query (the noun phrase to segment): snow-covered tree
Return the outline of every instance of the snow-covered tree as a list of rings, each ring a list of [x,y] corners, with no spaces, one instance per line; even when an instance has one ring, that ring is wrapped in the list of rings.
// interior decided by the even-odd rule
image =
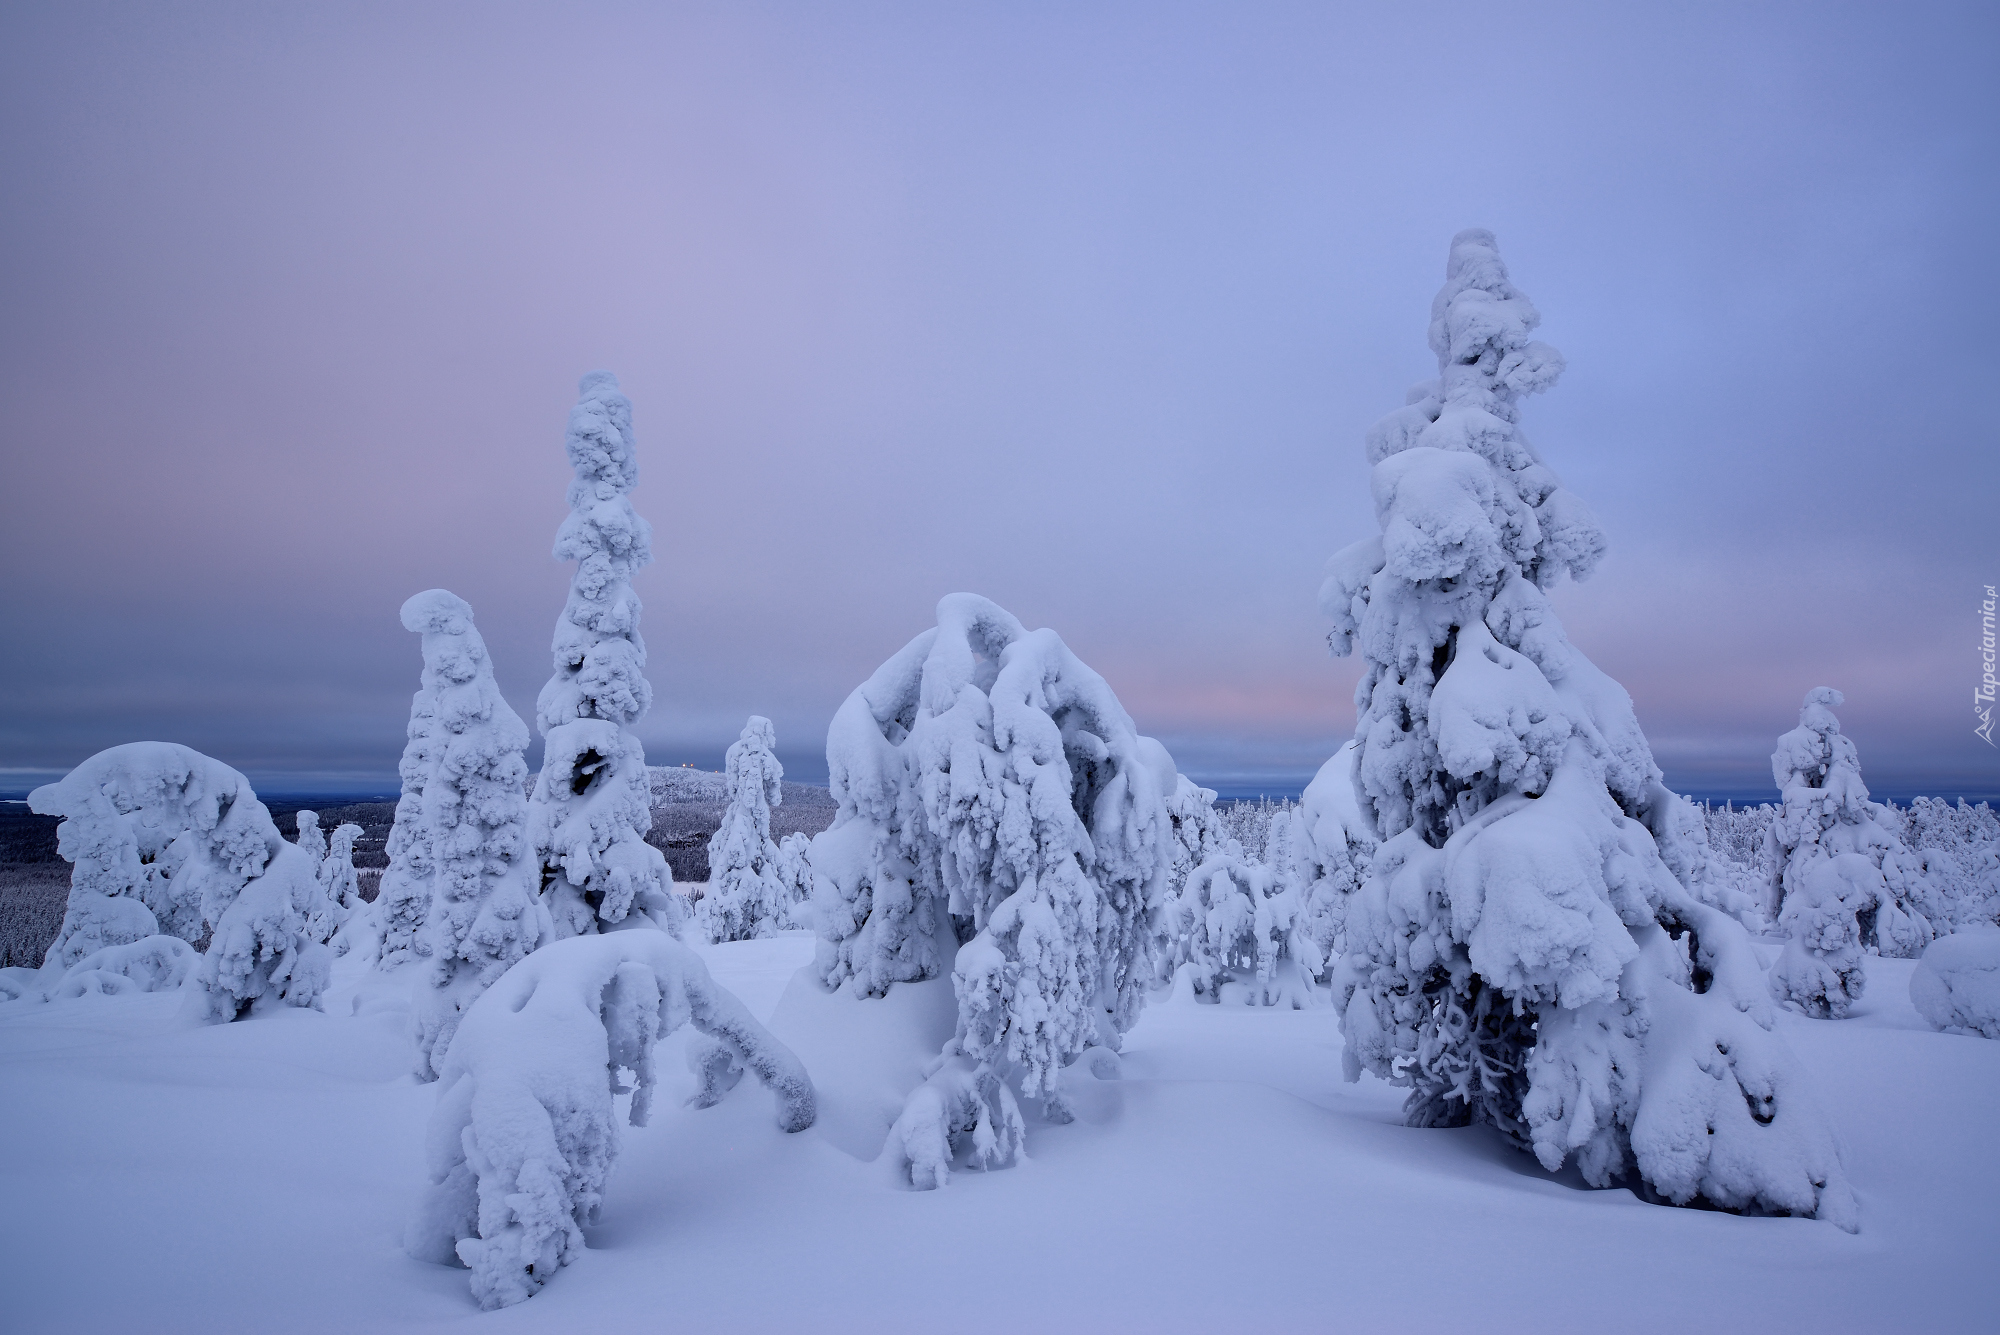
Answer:
[[[305,911],[306,933],[313,941],[323,943],[329,941],[345,919],[346,913],[337,893],[330,891],[327,878],[328,838],[320,826],[318,813],[301,809],[295,816],[297,831],[296,845],[312,863],[317,893]]]
[[[1253,862],[1232,838],[1188,874],[1181,887],[1165,894],[1160,913],[1176,946],[1175,966],[1185,969],[1197,998],[1210,1003],[1229,999],[1232,991],[1243,1004],[1303,1007],[1313,1004],[1313,981],[1325,966],[1317,944],[1304,929],[1304,888],[1290,869],[1289,819],[1275,833],[1273,842],[1281,846],[1277,863]]]
[[[316,861],[323,860],[327,852],[327,836],[320,826],[318,812],[303,809],[294,814],[297,830],[296,844]]]
[[[809,928],[813,926],[810,905],[814,882],[810,856],[810,836],[794,831],[778,843],[778,877],[784,887],[785,901],[780,923],[782,927]]]
[[[645,1126],[657,1085],[653,1056],[656,1043],[689,1022],[711,1039],[704,1049],[721,1057],[705,1065],[696,1107],[718,1102],[749,1068],[777,1096],[779,1128],[794,1133],[814,1124],[816,1091],[799,1060],[711,977],[698,956],[662,932],[635,931],[557,941],[508,971],[466,1012],[442,1064],[439,1096],[426,1139],[430,1183],[406,1235],[409,1252],[421,1260],[468,1266],[474,1297],[489,1311],[531,1297],[584,1248],[581,1226],[594,1223],[620,1142],[612,1095],[631,1092],[629,1123]],[[632,1074],[630,1088],[618,1082],[621,1069]]]
[[[940,1182],[954,1145],[969,1138],[989,1163],[1006,1162],[1018,1141],[1009,1080],[1059,1120],[1068,1116],[1057,1080],[1063,1066],[1093,1044],[1112,1046],[1135,1019],[1152,972],[1146,920],[1172,863],[1173,837],[1165,799],[1177,780],[1171,759],[1157,742],[1141,737],[1107,685],[1046,628],[1032,632],[988,599],[957,593],[939,602],[937,627],[918,636],[846,699],[829,730],[828,757],[837,815],[811,845],[820,936],[816,967],[824,982],[870,996],[950,970],[958,1003],[958,1028],[926,1091],[918,1090],[890,1138],[920,1186]]]
[[[437,726],[438,701],[434,687],[426,679],[413,696],[405,750],[399,762],[400,793],[390,834],[386,840],[387,867],[379,883],[376,898],[364,926],[369,929],[367,942],[357,944],[365,956],[373,955],[377,969],[395,970],[414,958],[423,923],[430,907],[435,866],[424,811],[424,788],[435,769],[438,750],[443,744]]]
[[[358,872],[353,863],[353,850],[355,842],[363,832],[362,826],[351,823],[341,823],[329,838],[327,855],[321,863],[320,880],[325,896],[342,910],[343,920],[361,907]]]
[[[1490,233],[1469,230],[1455,238],[1429,330],[1440,373],[1368,434],[1373,496],[1382,532],[1334,557],[1322,596],[1336,653],[1359,652],[1367,667],[1357,690],[1356,806],[1379,842],[1367,881],[1348,907],[1348,950],[1334,976],[1351,1080],[1364,1069],[1412,1091],[1405,1112],[1413,1126],[1489,1124],[1552,1171],[1571,1159],[1598,1186],[1632,1174],[1670,1202],[1821,1217],[1853,1230],[1858,1216],[1836,1142],[1775,1026],[1771,1001],[1742,925],[1697,899],[1673,875],[1656,842],[1677,827],[1649,816],[1671,801],[1625,693],[1567,641],[1545,592],[1565,574],[1588,575],[1605,547],[1595,521],[1532,449],[1519,427],[1519,399],[1550,386],[1563,366],[1559,354],[1529,337],[1539,316],[1509,280]]]
[[[730,800],[718,829],[708,842],[710,879],[699,906],[710,939],[719,943],[774,935],[783,927],[792,892],[781,872],[783,859],[770,834],[770,809],[782,803],[782,767],[774,754],[775,732],[769,719],[752,715],[724,758]]]
[[[1176,773],[1174,786],[1165,797],[1170,833],[1167,870],[1149,915],[1152,963],[1156,983],[1166,983],[1185,956],[1188,921],[1183,913],[1166,911],[1178,901],[1190,875],[1199,866],[1222,851],[1229,838],[1224,821],[1215,806],[1216,791],[1197,785],[1185,775]]]
[[[88,759],[62,780],[30,793],[31,810],[64,818],[58,829],[58,850],[75,865],[66,918],[42,970],[53,994],[71,969],[158,981],[173,974],[185,957],[171,946],[144,944],[158,934],[193,941],[206,929],[211,940],[187,987],[187,1011],[200,1021],[229,1021],[269,1002],[315,1007],[326,984],[330,956],[306,931],[306,918],[319,899],[311,855],[284,839],[245,778],[227,765],[177,743],[139,742],[110,748]]]
[[[433,897],[415,950],[426,962],[414,1001],[420,1079],[434,1079],[462,1016],[478,995],[550,934],[549,918],[537,899],[537,869],[526,841],[527,728],[501,695],[469,605],[446,590],[434,589],[410,597],[400,612],[405,628],[421,635],[425,685],[437,701],[433,733],[433,767],[422,788],[425,842],[433,857]]]
[[[1320,769],[1305,790],[1293,815],[1294,843],[1304,898],[1300,930],[1309,938],[1329,967],[1346,948],[1346,924],[1349,904],[1366,879],[1376,845],[1357,806],[1353,772],[1359,753],[1356,744],[1349,740]]]
[[[609,371],[583,376],[564,442],[575,475],[567,493],[571,512],[559,529],[554,548],[555,559],[578,564],[553,640],[554,672],[538,698],[537,725],[545,741],[543,764],[531,800],[529,834],[540,867],[541,895],[561,936],[593,932],[622,923],[636,909],[675,933],[686,917],[662,854],[643,840],[653,820],[643,747],[630,729],[649,709],[652,691],[643,674],[646,653],[639,631],[641,604],[629,580],[651,558],[649,526],[628,502],[638,474],[629,403]]]

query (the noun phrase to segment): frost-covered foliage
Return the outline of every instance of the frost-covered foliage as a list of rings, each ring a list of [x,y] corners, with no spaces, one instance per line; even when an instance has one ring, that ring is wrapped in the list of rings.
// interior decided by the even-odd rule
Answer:
[[[1325,969],[1319,946],[1304,929],[1304,890],[1285,854],[1291,841],[1286,827],[1280,825],[1273,842],[1284,846],[1272,864],[1251,861],[1232,839],[1191,872],[1180,888],[1167,894],[1160,912],[1176,945],[1175,967],[1185,970],[1198,1000],[1303,1008],[1313,1003],[1313,979]]]
[[[1412,1125],[1489,1124],[1552,1170],[1572,1159],[1593,1185],[1634,1175],[1667,1201],[1819,1217],[1854,1230],[1858,1217],[1835,1142],[1782,1039],[1746,932],[1677,881],[1659,843],[1680,830],[1628,696],[1569,643],[1544,592],[1565,574],[1588,575],[1605,545],[1588,512],[1541,461],[1519,429],[1519,399],[1554,383],[1562,358],[1528,337],[1539,317],[1508,277],[1489,232],[1456,236],[1429,330],[1440,374],[1368,435],[1379,535],[1335,556],[1322,595],[1336,652],[1359,651],[1367,667],[1357,690],[1356,808],[1380,847],[1347,915],[1349,949],[1334,974],[1350,1079],[1365,1069],[1412,1090],[1405,1110]]]
[[[793,928],[810,928],[814,925],[810,909],[814,883],[810,850],[811,836],[795,831],[779,841],[777,873],[784,890],[785,899],[779,926]]]
[[[72,969],[146,979],[152,985],[174,971],[160,962],[182,958],[171,947],[155,946],[119,957],[116,965],[86,965],[108,948],[131,946],[157,934],[193,941],[209,930],[210,948],[192,973],[187,1012],[204,1021],[231,1020],[267,1002],[317,1006],[330,958],[305,928],[319,897],[314,859],[282,836],[241,773],[177,743],[139,742],[111,748],[86,760],[61,781],[34,790],[28,801],[35,812],[63,817],[58,833],[59,850],[74,866],[68,912],[43,969],[50,993]]]
[[[1783,803],[1767,835],[1775,915],[1789,941],[1771,979],[1778,997],[1814,1016],[1839,1018],[1860,995],[1865,981],[1861,960],[1864,949],[1904,958],[1917,955],[1934,936],[1929,917],[1939,912],[1937,880],[1924,857],[1903,846],[1897,815],[1869,799],[1853,742],[1841,733],[1831,708],[1843,703],[1840,692],[1822,686],[1806,693],[1798,727],[1781,736],[1771,760]]]
[[[1366,880],[1377,844],[1359,810],[1354,779],[1359,747],[1350,739],[1322,766],[1305,790],[1292,818],[1294,854],[1304,897],[1301,926],[1328,967],[1347,949],[1346,920],[1353,897]]]
[[[783,873],[784,861],[770,833],[770,808],[782,804],[782,767],[774,754],[775,732],[769,719],[752,715],[724,758],[730,799],[721,824],[708,843],[710,880],[698,907],[711,942],[746,940],[775,935],[784,925],[793,892]]]
[[[1914,1007],[1935,1029],[1973,1033],[1991,1039],[2000,1039],[2000,931],[1983,923],[1934,942],[1926,949],[1911,977],[1910,994]]]
[[[529,833],[540,869],[540,892],[560,936],[589,933],[622,923],[636,909],[677,934],[686,917],[662,854],[643,840],[653,821],[643,746],[630,729],[649,709],[652,691],[644,676],[645,650],[639,630],[641,604],[630,583],[633,572],[651,561],[650,526],[632,508],[628,495],[638,478],[629,400],[618,390],[615,375],[600,371],[583,376],[564,442],[575,475],[567,493],[571,512],[558,531],[553,556],[578,564],[553,640],[554,672],[537,700],[537,725],[545,742],[543,762],[532,796]]]
[[[958,1001],[957,1033],[945,1053],[972,1063],[961,1081],[947,1062],[932,1078],[954,1083],[948,1098],[935,1089],[922,1099],[948,1109],[993,1086],[981,1067],[1042,1101],[1050,1116],[1067,1116],[1057,1080],[1062,1066],[1094,1043],[1111,1047],[1136,1018],[1152,969],[1147,919],[1173,862],[1174,842],[1166,801],[1177,775],[1163,747],[1139,734],[1103,679],[1079,661],[1050,629],[1031,631],[989,600],[959,593],[939,602],[937,628],[923,632],[848,697],[829,730],[828,759],[838,815],[811,844],[820,942],[815,967],[826,984],[880,997],[895,983],[937,977],[949,967]],[[977,1117],[950,1118],[954,1127],[1005,1126],[1006,1110],[990,1106]]]
[[[436,702],[429,752],[433,764],[423,783],[423,840],[433,859],[432,899],[414,949],[425,965],[415,997],[418,1078],[434,1079],[463,1014],[486,988],[551,934],[548,916],[537,899],[537,869],[526,841],[526,727],[499,692],[469,605],[446,590],[434,589],[410,597],[400,612],[405,629],[422,636],[423,684]]]
[[[1984,802],[1972,807],[1960,799],[1955,805],[1940,799],[1917,797],[1902,814],[1901,834],[1906,847],[1918,851],[1935,868],[1943,917],[1932,922],[1940,931],[2000,923],[2000,815]]]
[[[815,1120],[815,1093],[804,1066],[727,991],[714,983],[698,956],[661,931],[637,930],[563,940],[544,947],[505,973],[466,1013],[443,1060],[438,1100],[426,1137],[430,1182],[405,1241],[418,1259],[469,1266],[473,1295],[489,1310],[528,1299],[584,1248],[581,1225],[594,1223],[619,1143],[613,1095],[631,1093],[628,1121],[641,1127],[647,1121],[657,1083],[653,1050],[659,1040],[690,1022],[714,1041],[698,1050],[705,1064],[698,1106],[714,1103],[747,1067],[778,1096],[778,1125],[787,1132],[803,1131]],[[620,1083],[620,1071],[631,1072],[631,1087]]]

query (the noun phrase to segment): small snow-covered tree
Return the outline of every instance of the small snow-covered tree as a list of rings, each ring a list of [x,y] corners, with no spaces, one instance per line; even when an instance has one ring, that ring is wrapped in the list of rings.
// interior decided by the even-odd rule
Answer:
[[[1837,1145],[1774,1024],[1771,1002],[1745,930],[1678,882],[1656,843],[1678,828],[1657,814],[1671,802],[1626,694],[1568,642],[1544,590],[1595,567],[1604,541],[1589,513],[1542,461],[1519,429],[1520,399],[1555,382],[1562,358],[1529,336],[1540,318],[1507,276],[1491,233],[1470,230],[1455,237],[1429,330],[1440,373],[1368,434],[1372,490],[1381,533],[1336,555],[1321,595],[1336,653],[1360,652],[1366,669],[1357,689],[1356,805],[1380,844],[1347,916],[1348,949],[1334,975],[1350,1080],[1364,1069],[1411,1090],[1405,1114],[1414,1126],[1489,1124],[1552,1171],[1571,1159],[1598,1186],[1632,1174],[1668,1201],[1822,1217],[1852,1231],[1858,1218]]]
[[[630,405],[611,373],[600,371],[583,376],[564,442],[575,475],[567,493],[571,512],[558,531],[553,555],[578,565],[553,641],[554,672],[538,698],[537,725],[544,739],[544,761],[531,798],[529,834],[540,867],[541,895],[560,936],[590,933],[622,923],[635,909],[677,934],[686,916],[662,854],[643,840],[653,820],[643,746],[630,729],[650,707],[651,689],[644,676],[645,650],[639,630],[641,604],[630,583],[634,571],[651,561],[650,527],[632,508],[628,496],[638,477]]]
[[[328,840],[319,823],[318,812],[301,810],[295,814],[298,835],[296,844],[312,863],[317,892],[305,913],[307,935],[315,942],[325,943],[334,935],[347,915],[337,894],[329,891],[326,868]]]
[[[1176,773],[1174,787],[1166,794],[1165,805],[1169,821],[1168,866],[1157,897],[1149,914],[1152,964],[1156,983],[1165,983],[1185,957],[1187,919],[1183,913],[1166,911],[1177,902],[1193,870],[1221,852],[1229,837],[1222,818],[1215,807],[1216,791],[1197,785],[1185,775]]]
[[[1358,809],[1353,777],[1358,747],[1350,739],[1320,769],[1305,790],[1293,815],[1294,843],[1304,898],[1300,931],[1310,938],[1328,968],[1346,948],[1348,906],[1368,875],[1376,843]]]
[[[620,1141],[612,1096],[630,1092],[629,1124],[646,1125],[657,1085],[653,1048],[663,1038],[689,1022],[711,1039],[694,1106],[709,1107],[739,1081],[746,1067],[777,1095],[779,1128],[794,1133],[814,1124],[817,1096],[803,1065],[731,993],[715,984],[699,957],[663,932],[642,930],[560,940],[540,950],[504,974],[466,1013],[443,1060],[438,1100],[427,1135],[430,1184],[405,1239],[417,1259],[469,1267],[474,1297],[489,1310],[528,1299],[584,1249],[581,1226],[595,1222]],[[621,1069],[633,1076],[630,1088],[618,1082]]]
[[[64,818],[58,829],[58,850],[75,865],[68,911],[44,967],[44,995],[56,992],[70,969],[178,984],[184,955],[170,946],[145,944],[158,934],[192,941],[206,928],[211,940],[187,987],[187,1010],[202,1022],[233,1020],[268,1002],[315,1007],[326,984],[330,956],[307,932],[306,919],[319,899],[311,855],[284,839],[245,778],[227,765],[177,743],[139,742],[111,748],[86,760],[62,780],[30,793],[31,810]]]
[[[1774,914],[1793,942],[1772,979],[1781,997],[1816,1015],[1842,1015],[1863,984],[1860,953],[1871,948],[1886,956],[1915,957],[1934,936],[1929,917],[1937,913],[1935,879],[1923,856],[1910,851],[1900,839],[1901,818],[1869,799],[1853,741],[1841,733],[1832,709],[1844,700],[1839,692],[1822,686],[1806,693],[1798,727],[1782,735],[1772,757],[1773,775],[1784,801],[1769,829]]]
[[[341,908],[343,920],[361,907],[358,872],[353,863],[353,850],[355,842],[363,832],[363,827],[352,823],[342,823],[333,832],[329,839],[327,855],[321,864],[320,879],[326,897]]]
[[[721,943],[775,935],[782,925],[792,893],[781,873],[782,857],[770,834],[770,809],[782,803],[782,767],[774,754],[775,734],[770,719],[752,715],[724,758],[730,799],[720,825],[708,843],[710,879],[699,906],[710,940]]]
[[[296,844],[316,861],[324,859],[327,851],[327,835],[320,827],[318,812],[303,809],[294,814],[297,830]]]
[[[434,1079],[464,1012],[482,992],[551,933],[548,918],[537,899],[537,871],[526,838],[526,727],[501,695],[469,605],[446,590],[434,589],[410,597],[401,610],[404,627],[422,636],[425,686],[436,696],[434,765],[423,786],[423,821],[434,864],[433,895],[416,950],[427,962],[415,999],[418,1077]]]
[[[794,832],[778,842],[778,877],[784,887],[785,901],[780,926],[809,929],[813,926],[810,905],[814,882],[810,856],[810,837],[801,832]]]
[[[1250,860],[1232,838],[1190,873],[1180,888],[1165,895],[1161,911],[1176,945],[1175,965],[1185,968],[1197,998],[1210,1003],[1229,999],[1232,991],[1244,1004],[1305,1007],[1313,1003],[1313,980],[1325,967],[1317,944],[1304,929],[1304,889],[1290,869],[1289,820],[1273,834],[1282,856],[1276,865]]]
[[[1060,1068],[1092,1045],[1114,1046],[1136,1017],[1152,973],[1147,920],[1171,864],[1173,836],[1165,799],[1177,780],[1171,759],[1158,743],[1140,736],[1104,680],[1079,661],[1050,629],[1030,631],[988,599],[956,593],[939,602],[937,627],[918,636],[849,696],[834,718],[827,747],[836,818],[810,845],[821,939],[815,967],[826,984],[870,996],[950,970],[958,1005],[957,1031],[926,1087],[913,1094],[890,1138],[921,1187],[942,1182],[955,1145],[969,1144],[990,1165],[1009,1161],[1019,1140],[1010,1081],[1059,1121],[1069,1116],[1059,1088]]]
[[[423,923],[430,907],[435,866],[424,810],[424,788],[436,767],[437,752],[443,743],[437,728],[438,701],[434,687],[426,680],[413,696],[405,749],[399,763],[400,793],[391,830],[386,842],[388,865],[378,885],[377,896],[366,924],[370,939],[361,947],[365,955],[373,954],[376,968],[386,971],[395,970],[414,958]]]

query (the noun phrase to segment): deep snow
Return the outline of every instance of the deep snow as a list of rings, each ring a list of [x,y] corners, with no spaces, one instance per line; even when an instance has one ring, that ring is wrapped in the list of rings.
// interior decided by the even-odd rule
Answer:
[[[588,1251],[527,1303],[488,1314],[474,1305],[464,1271],[410,1260],[399,1236],[424,1182],[423,1135],[437,1092],[409,1075],[408,1012],[378,999],[351,1015],[360,968],[339,960],[326,1013],[288,1009],[236,1024],[184,1029],[172,993],[0,1007],[0,1329],[13,1332],[470,1330],[1195,1331],[1277,1322],[1303,1330],[1990,1330],[2000,1298],[1991,1247],[2000,1234],[2000,1042],[1930,1031],[1907,999],[1911,961],[1869,959],[1868,991],[1848,1021],[1778,1020],[1842,1130],[1863,1216],[1858,1237],[1821,1222],[1666,1208],[1547,1173],[1485,1129],[1413,1130],[1399,1125],[1403,1094],[1371,1078],[1343,1085],[1335,1011],[1215,1007],[1156,999],[1128,1036],[1122,1080],[1076,1079],[1077,1122],[1064,1128],[1030,1122],[1027,1162],[999,1173],[956,1172],[945,1190],[915,1193],[847,1151],[866,1139],[866,1090],[895,1080],[881,1048],[841,1061],[837,1005],[867,1007],[862,1028],[933,1023],[914,989],[905,1006],[819,994],[778,1005],[813,948],[806,932],[700,949],[715,975],[794,1048],[820,1083],[827,1109],[815,1129],[786,1136],[754,1081],[705,1112],[680,1106],[694,1082],[679,1058],[686,1031],[662,1044],[663,1089],[650,1126],[628,1129]]]

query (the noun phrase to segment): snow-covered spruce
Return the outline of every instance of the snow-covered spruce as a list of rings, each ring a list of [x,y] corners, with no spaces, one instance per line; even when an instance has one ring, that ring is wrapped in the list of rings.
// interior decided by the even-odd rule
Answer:
[[[1175,964],[1186,972],[1198,999],[1209,1002],[1239,1000],[1246,1004],[1306,1007],[1313,1002],[1313,981],[1325,968],[1316,941],[1304,931],[1304,889],[1291,864],[1290,811],[1272,836],[1278,855],[1271,863],[1251,861],[1232,839],[1190,873],[1181,887],[1165,896],[1160,913],[1176,946]]]
[[[438,701],[434,687],[425,678],[412,700],[405,750],[399,762],[400,794],[386,848],[388,862],[370,912],[345,934],[346,946],[374,959],[375,968],[392,972],[415,958],[423,922],[430,908],[435,865],[424,809],[424,788],[434,770],[443,739],[437,735]]]
[[[630,584],[631,574],[651,560],[649,525],[632,509],[628,495],[638,477],[629,403],[609,371],[583,376],[564,442],[575,475],[567,493],[571,513],[558,530],[553,556],[578,564],[553,640],[554,672],[537,700],[537,726],[545,741],[543,762],[530,803],[529,834],[540,869],[540,892],[560,937],[593,932],[622,923],[636,909],[677,935],[687,916],[662,854],[643,840],[653,821],[643,747],[630,728],[650,707],[651,689],[643,674],[646,653],[639,631],[641,604]]]
[[[426,1137],[430,1182],[405,1240],[418,1259],[469,1266],[473,1295],[488,1310],[529,1298],[584,1247],[580,1226],[594,1222],[619,1142],[612,1095],[631,1092],[630,1123],[645,1125],[655,1090],[654,1046],[689,1021],[712,1039],[723,1056],[697,1101],[710,1104],[748,1068],[778,1097],[778,1125],[788,1133],[803,1130],[815,1121],[815,1089],[798,1059],[755,1020],[733,994],[714,983],[698,956],[661,931],[637,930],[563,940],[544,947],[505,973],[466,1013],[443,1061],[438,1099]],[[620,1069],[633,1073],[631,1090],[618,1083]]]
[[[1303,894],[1301,928],[1329,968],[1347,948],[1346,923],[1349,903],[1366,879],[1377,844],[1357,806],[1354,773],[1360,750],[1350,739],[1320,769],[1305,790],[1293,816],[1294,852]]]
[[[1679,828],[1656,814],[1671,802],[1626,694],[1568,642],[1544,593],[1564,574],[1587,575],[1604,548],[1596,525],[1520,434],[1518,399],[1552,384],[1563,362],[1529,335],[1539,317],[1509,279],[1489,232],[1456,236],[1429,330],[1441,374],[1368,434],[1379,534],[1334,557],[1321,601],[1337,623],[1329,643],[1367,661],[1357,693],[1356,805],[1379,841],[1368,880],[1348,907],[1348,950],[1334,974],[1350,1079],[1365,1069],[1412,1090],[1405,1110],[1413,1126],[1489,1124],[1552,1170],[1571,1160],[1597,1186],[1632,1175],[1668,1202],[1821,1217],[1852,1231],[1858,1218],[1836,1140],[1774,1024],[1772,1002],[1742,926],[1694,897],[1672,874],[1656,842]]]
[[[233,1020],[268,1002],[317,1007],[331,958],[307,933],[306,920],[320,898],[315,862],[308,853],[283,838],[242,774],[186,746],[143,741],[111,748],[86,760],[61,781],[33,790],[28,805],[39,814],[60,816],[58,850],[75,865],[66,918],[41,971],[8,970],[3,990],[25,997],[175,987],[188,980],[186,1012],[204,1022]],[[211,935],[207,952],[190,972],[184,951],[157,939],[196,940],[206,927]],[[71,970],[95,977],[70,981]],[[104,981],[121,977],[129,987]]]
[[[1798,727],[1780,736],[1771,766],[1784,803],[1768,829],[1774,915],[1789,939],[1771,977],[1777,997],[1818,1018],[1841,1018],[1863,991],[1863,950],[1901,957],[1916,956],[1931,939],[1937,889],[1925,860],[1902,845],[1898,817],[1869,800],[1853,742],[1841,733],[1832,709],[1844,700],[1838,691],[1821,686],[1806,693]]]
[[[496,688],[490,659],[467,604],[449,591],[434,589],[410,597],[400,612],[405,628],[422,636],[423,684],[436,701],[431,753],[434,764],[423,785],[423,832],[433,860],[432,897],[416,950],[425,962],[414,999],[419,1078],[434,1079],[463,1014],[484,990],[552,933],[548,917],[537,898],[537,870],[526,841],[527,728]]]
[[[1912,1003],[1925,1020],[1939,1030],[1971,1032],[1989,1039],[2000,1039],[2000,930],[1981,923],[1930,944],[1913,971],[1909,988]]]
[[[320,826],[318,812],[300,809],[295,815],[297,830],[296,845],[312,862],[317,893],[305,912],[306,934],[315,942],[325,943],[335,934],[346,916],[337,894],[328,894],[325,865],[328,849],[328,837]]]
[[[778,877],[784,888],[785,898],[780,927],[810,929],[813,925],[810,906],[814,883],[810,852],[810,836],[794,831],[778,843]]]
[[[770,834],[770,809],[782,803],[782,767],[774,754],[775,733],[769,718],[752,715],[725,755],[729,802],[719,827],[707,844],[710,879],[698,907],[710,940],[717,943],[773,936],[784,926],[792,890],[781,873],[783,859]]]
[[[1164,747],[1139,735],[1104,680],[1080,662],[1051,630],[1030,631],[988,599],[956,593],[939,602],[937,627],[918,636],[852,693],[837,713],[827,740],[831,785],[838,807],[833,824],[811,842],[820,939],[816,967],[825,984],[879,997],[896,983],[933,978],[950,969],[958,1004],[957,1032],[906,1112],[927,1108],[937,1115],[916,1120],[963,1145],[1011,1119],[991,1098],[1010,1080],[1058,1121],[1069,1116],[1058,1085],[1061,1068],[1094,1043],[1113,1048],[1136,1017],[1152,972],[1147,920],[1173,860],[1173,835],[1165,800],[1177,777]],[[927,1151],[913,1174],[920,1186],[942,1180],[937,1154]],[[999,1134],[986,1140],[1004,1163],[1018,1140]],[[898,1132],[891,1147],[914,1143]]]
[[[319,878],[326,898],[339,907],[343,921],[361,907],[358,872],[352,860],[355,842],[363,832],[362,826],[344,822],[334,830],[329,838],[327,853],[321,864]]]

